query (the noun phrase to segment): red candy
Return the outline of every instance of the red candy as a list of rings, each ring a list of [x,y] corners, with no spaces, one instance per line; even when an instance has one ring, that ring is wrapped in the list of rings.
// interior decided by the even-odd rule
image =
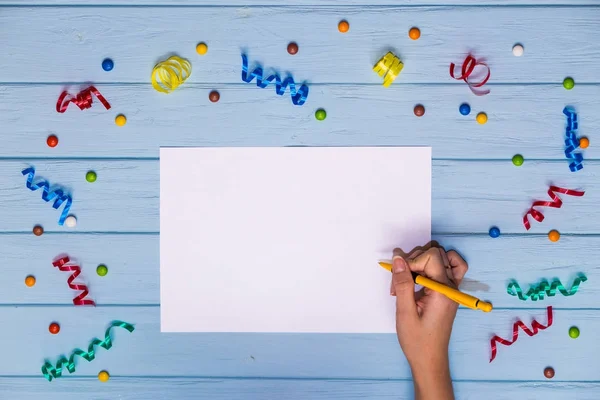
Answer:
[[[60,325],[57,323],[51,323],[49,326],[49,332],[52,334],[58,334],[60,330]]]

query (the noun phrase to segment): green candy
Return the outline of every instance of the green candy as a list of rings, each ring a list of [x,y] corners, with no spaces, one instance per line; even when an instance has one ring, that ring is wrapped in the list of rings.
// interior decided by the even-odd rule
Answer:
[[[568,77],[564,79],[563,84],[563,85],[566,90],[570,90],[574,88],[575,84],[574,78]]]
[[[95,182],[97,179],[97,174],[93,171],[88,171],[86,174],[86,180],[91,183]]]
[[[574,326],[573,326],[569,328],[569,336],[574,339],[578,338],[580,334],[580,332],[578,328]]]
[[[108,271],[108,269],[106,265],[101,264],[100,266],[99,264],[96,270],[96,271],[99,276],[103,276],[107,275]]]
[[[519,154],[515,154],[512,159],[512,163],[516,166],[520,166],[523,164],[524,160],[523,156]]]
[[[323,109],[318,109],[315,113],[315,118],[320,121],[322,121],[326,119],[327,114],[325,110]]]

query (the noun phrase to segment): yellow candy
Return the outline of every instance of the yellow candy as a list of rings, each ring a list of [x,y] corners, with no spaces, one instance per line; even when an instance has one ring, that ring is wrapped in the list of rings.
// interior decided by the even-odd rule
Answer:
[[[126,124],[127,120],[125,116],[121,114],[119,114],[115,119],[115,124],[118,126],[123,126]]]
[[[487,113],[481,112],[479,113],[478,113],[476,117],[476,121],[480,124],[484,124],[487,122],[488,118],[486,114]]]
[[[173,56],[168,59],[157,64],[152,71],[151,80],[153,88],[158,91],[164,93],[169,94],[183,83],[191,75],[192,69],[191,63],[187,60],[177,56]]]
[[[202,42],[203,43],[199,43],[196,47],[196,50],[199,55],[204,55],[207,53],[208,49],[207,45],[206,44]]]
[[[392,52],[389,52],[379,60],[373,68],[374,71],[381,77],[383,77],[383,86],[388,88],[400,73],[403,68],[403,64],[399,58],[395,56]]]
[[[110,376],[108,372],[106,371],[102,371],[98,373],[98,379],[102,382],[106,382],[109,380]]]

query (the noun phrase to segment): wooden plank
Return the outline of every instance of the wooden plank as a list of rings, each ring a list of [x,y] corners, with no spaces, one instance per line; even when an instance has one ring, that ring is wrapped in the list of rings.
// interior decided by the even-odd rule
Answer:
[[[335,6],[340,9],[349,6],[375,7],[390,6],[416,7],[421,6],[452,6],[456,7],[467,6],[535,6],[539,7],[548,6],[566,6],[573,7],[589,5],[597,5],[597,0],[574,0],[570,1],[564,0],[446,0],[442,2],[438,0],[377,0],[377,2],[367,2],[363,0],[295,0],[283,4],[277,0],[261,0],[259,5],[284,7],[289,6],[311,6],[315,7],[330,6]],[[126,2],[118,0],[79,0],[72,2],[61,0],[1,0],[0,5],[17,6],[62,6],[66,7],[81,6],[146,6],[150,7],[173,6],[199,7],[214,6],[232,6],[255,7],[251,0],[228,0],[224,1],[208,0],[127,0]]]
[[[541,7],[527,6],[505,7],[346,7],[341,10],[337,7],[296,6],[292,7],[73,7],[40,7],[32,13],[30,7],[5,7],[0,15],[0,23],[5,33],[0,39],[0,50],[11,56],[0,59],[0,70],[19,72],[2,75],[5,82],[148,82],[153,65],[169,54],[176,53],[191,60],[196,66],[189,83],[240,83],[241,51],[247,51],[251,63],[260,62],[266,67],[291,72],[296,80],[307,80],[311,83],[354,83],[381,84],[381,79],[371,70],[376,61],[391,48],[406,63],[398,82],[404,83],[443,82],[465,85],[450,78],[448,71],[450,62],[461,63],[468,51],[475,51],[478,57],[486,57],[492,71],[492,82],[561,83],[565,76],[572,76],[580,83],[598,82],[596,55],[600,52],[600,32],[597,28],[600,12],[599,7]],[[194,52],[198,41],[206,41],[211,46],[208,55],[201,58]],[[344,17],[352,23],[350,33],[343,35],[337,32],[337,23]],[[286,44],[293,39],[299,42],[300,52],[292,58],[286,53]],[[517,42],[524,42],[525,57],[515,58],[510,49]],[[101,61],[106,56],[115,60],[115,69],[109,73],[102,70]],[[418,26],[423,34],[418,41],[412,41],[406,33],[413,26]],[[310,35],[297,34],[310,23]],[[27,35],[23,35],[23,26],[28,26]]]
[[[578,87],[576,96],[567,95],[561,85],[527,86],[519,85],[495,86],[491,95],[478,98],[469,94],[465,85],[394,85],[387,89],[380,86],[342,85],[315,86],[305,107],[293,106],[289,96],[277,96],[272,88],[261,89],[253,85],[185,85],[174,94],[166,96],[155,91],[148,85],[97,85],[98,90],[111,102],[112,109],[108,111],[96,100],[91,109],[82,111],[72,104],[65,114],[56,113],[55,103],[64,86],[60,85],[0,85],[0,125],[10,127],[10,135],[5,135],[0,152],[0,157],[157,157],[159,146],[317,146],[424,145],[433,146],[433,158],[470,159],[511,159],[513,155],[519,153],[530,159],[564,160],[564,132],[566,120],[562,110],[567,103],[575,106],[580,120],[579,135],[591,135],[592,146],[583,153],[586,159],[600,158],[600,147],[594,145],[594,127],[600,126],[600,85]],[[413,108],[417,102],[426,106],[426,115],[421,118],[414,117]],[[458,110],[459,105],[466,101],[471,102],[472,114],[464,117]],[[127,126],[119,127],[114,124],[114,117],[120,112],[128,117]],[[51,150],[46,144],[46,137],[51,134],[59,136],[59,145]],[[327,109],[327,119],[322,122],[314,119],[314,111],[320,107]],[[214,89],[220,90],[221,100],[216,105],[208,100],[208,93]],[[487,112],[489,120],[485,125],[476,124],[475,117],[479,111]],[[71,86],[70,91],[77,91],[77,86]]]
[[[57,271],[50,263],[59,254],[66,253],[79,261],[83,271],[80,280],[89,284],[91,296],[100,305],[156,305],[160,304],[159,289],[159,235],[77,234],[45,234],[38,238],[29,234],[2,235],[3,279],[7,283],[0,293],[0,305],[60,304],[70,308],[75,293],[66,286],[67,273]],[[559,243],[551,243],[544,237],[536,236],[491,238],[483,236],[447,236],[441,235],[434,238],[447,248],[459,251],[469,263],[470,269],[461,289],[492,302],[495,307],[526,308],[543,308],[549,305],[566,308],[597,308],[600,290],[595,283],[600,281],[600,267],[597,262],[600,237],[563,237]],[[505,293],[510,279],[515,279],[525,292],[533,284],[539,283],[543,279],[558,278],[569,289],[577,273],[584,273],[588,279],[574,297],[566,297],[560,294],[538,302],[522,301]],[[34,274],[37,280],[35,288],[28,288],[22,283],[27,274]],[[104,277],[97,276],[95,269],[101,262],[108,266],[110,272]]]
[[[3,321],[18,321],[2,334],[5,341],[4,356],[13,362],[0,365],[0,375],[22,375],[41,376],[40,369],[46,357],[52,360],[76,347],[84,347],[95,337],[103,336],[110,321],[117,319],[136,324],[133,334],[118,328],[113,329],[114,343],[110,350],[99,349],[95,360],[89,362],[78,360],[75,376],[95,376],[103,368],[118,376],[268,377],[297,378],[409,379],[411,373],[403,357],[395,334],[172,334],[160,333],[159,307],[131,307],[25,307],[1,307],[0,315]],[[496,359],[490,364],[490,339],[495,333],[510,339],[514,320],[521,318],[529,325],[533,317],[546,325],[546,310],[496,310],[488,314],[465,309],[459,311],[454,327],[450,348],[454,380],[528,380],[544,382],[543,369],[550,364],[555,368],[557,380],[597,381],[600,356],[595,333],[600,327],[600,312],[596,310],[554,310],[554,321],[552,326],[533,337],[523,335],[510,347],[500,346]],[[54,320],[61,324],[61,333],[53,336],[47,332],[49,323]],[[568,336],[570,325],[578,325],[582,335],[575,341]]]
[[[300,400],[359,399],[393,400],[414,399],[412,381],[336,380],[283,380],[261,379],[234,379],[172,378],[161,379],[156,377],[140,378],[124,378],[112,376],[109,384],[99,384],[95,378],[67,379],[56,381],[50,384],[38,378],[0,378],[0,391],[9,398],[24,400],[38,400],[50,395],[63,400],[104,400],[108,398],[116,398],[120,400],[161,399],[195,400],[199,399],[224,400]],[[600,383],[580,383],[558,382],[554,380],[541,383],[521,382],[454,382],[456,398],[468,400],[482,399],[505,400],[512,400],[516,398],[554,400],[561,400],[565,398],[580,400],[597,400],[597,393],[600,388]]]
[[[44,179],[70,190],[73,196],[72,212],[78,216],[78,224],[74,231],[83,232],[157,232],[159,228],[159,160],[98,160],[92,159],[76,160],[71,159],[62,161],[38,160],[30,164],[19,161],[0,161],[0,181],[4,187],[0,194],[0,201],[8,206],[0,208],[1,232],[30,232],[34,224],[42,224],[47,231],[66,232],[68,228],[58,226],[57,222],[62,209],[56,210],[42,200],[40,190],[33,192],[25,187],[26,178],[20,172],[31,164],[38,167],[36,179]],[[572,189],[590,189],[596,178],[594,171],[597,161],[588,161],[584,169],[576,173],[570,172],[565,162],[528,162],[518,169],[508,161],[473,162],[463,161],[434,161],[432,184],[432,228],[434,233],[473,233],[486,234],[491,226],[496,225],[505,233],[525,233],[521,218],[535,199],[549,200],[547,193],[549,183]],[[543,223],[533,222],[529,233],[545,234],[551,229],[558,229],[561,233],[587,234],[600,232],[600,221],[588,217],[595,214],[600,194],[589,190],[584,197],[563,196],[565,205],[560,209],[542,209],[546,218]],[[92,184],[85,181],[85,172],[94,169],[98,175],[98,180]]]

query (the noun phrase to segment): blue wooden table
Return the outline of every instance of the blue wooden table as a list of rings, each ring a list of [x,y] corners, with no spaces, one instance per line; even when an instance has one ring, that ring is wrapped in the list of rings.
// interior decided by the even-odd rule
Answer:
[[[405,399],[413,397],[410,370],[393,335],[217,334],[160,334],[159,280],[159,146],[309,146],[424,145],[433,147],[433,236],[445,246],[459,250],[471,264],[465,289],[495,304],[491,315],[460,308],[451,341],[452,374],[459,399],[597,399],[600,388],[599,293],[600,220],[596,212],[600,197],[595,188],[600,157],[596,140],[600,122],[600,8],[596,0],[416,0],[379,0],[375,6],[360,0],[262,0],[256,5],[247,0],[1,0],[0,5],[0,200],[0,257],[3,267],[0,295],[1,338],[0,399],[201,399],[246,400]],[[39,371],[42,364],[102,336],[109,323],[117,319],[135,323],[136,331],[114,330],[114,346],[108,351],[100,349],[92,363],[79,359],[76,372],[48,383]],[[292,105],[289,95],[277,96],[273,88],[261,89],[240,80],[242,51],[251,61],[308,82],[311,92],[304,107]],[[78,225],[70,229],[56,224],[60,213],[41,200],[41,193],[28,190],[20,170],[35,165],[38,175],[71,191]],[[512,278],[525,286],[556,276],[568,286],[579,271],[589,279],[574,296],[527,303],[505,293]],[[479,98],[447,74],[450,62],[461,63],[468,51],[487,59],[491,69],[490,94]],[[192,77],[171,95],[158,94],[148,82],[153,65],[173,53],[192,61]],[[565,105],[573,106],[580,116],[580,134],[590,138],[582,171],[570,173],[564,154]],[[74,307],[65,274],[52,267],[52,260],[65,252],[79,261],[97,307]],[[546,199],[548,184],[587,190],[584,198],[565,197],[562,209],[544,209],[546,220],[525,231],[521,218],[534,199]],[[547,304],[554,307],[554,325],[532,338],[521,333],[513,347],[499,346],[497,359],[490,363],[489,339],[495,334],[510,339],[512,323],[520,318],[529,326],[533,317],[545,324]],[[93,83],[113,106],[108,112],[98,101],[82,112],[72,104],[64,115],[56,112],[54,103],[64,88],[75,93],[88,83]],[[406,67],[390,88],[384,88],[371,66],[389,49],[402,58]],[[108,56],[116,62],[112,72],[102,71],[101,61]],[[285,50],[290,40],[299,43],[299,53],[291,57]],[[197,42],[206,42],[210,48],[204,57],[194,52]],[[515,43],[523,43],[525,55],[515,58],[510,50]],[[413,41],[406,34],[413,25],[421,29],[421,39]],[[561,231],[561,241],[551,243],[546,236],[552,228]],[[349,20],[350,32],[341,35],[336,26],[341,19]],[[576,87],[568,92],[561,84],[566,76],[575,78]],[[462,102],[471,104],[472,114],[463,117],[457,109]],[[510,160],[517,152],[526,158],[522,167],[514,167]],[[95,376],[103,369],[111,372],[109,383],[101,383]],[[127,115],[127,124],[120,128],[113,123],[117,113]],[[575,341],[568,336],[569,326],[578,326],[582,335]],[[503,235],[495,240],[488,236],[490,226],[499,226]],[[474,122],[477,112],[486,112],[489,119],[484,126]],[[94,274],[98,264],[107,264],[109,272],[104,278]],[[328,110],[325,122],[313,118],[317,107]],[[91,169],[99,175],[96,183],[86,183],[85,174]],[[32,289],[23,284],[27,275],[34,274],[38,282]],[[425,105],[425,116],[414,117],[413,108],[418,103]],[[61,333],[51,336],[47,325],[59,321]],[[45,145],[49,134],[60,138],[56,148]],[[552,365],[557,375],[548,381],[542,371]],[[218,89],[221,101],[210,103],[208,93]],[[36,223],[45,227],[42,237],[31,234]]]

